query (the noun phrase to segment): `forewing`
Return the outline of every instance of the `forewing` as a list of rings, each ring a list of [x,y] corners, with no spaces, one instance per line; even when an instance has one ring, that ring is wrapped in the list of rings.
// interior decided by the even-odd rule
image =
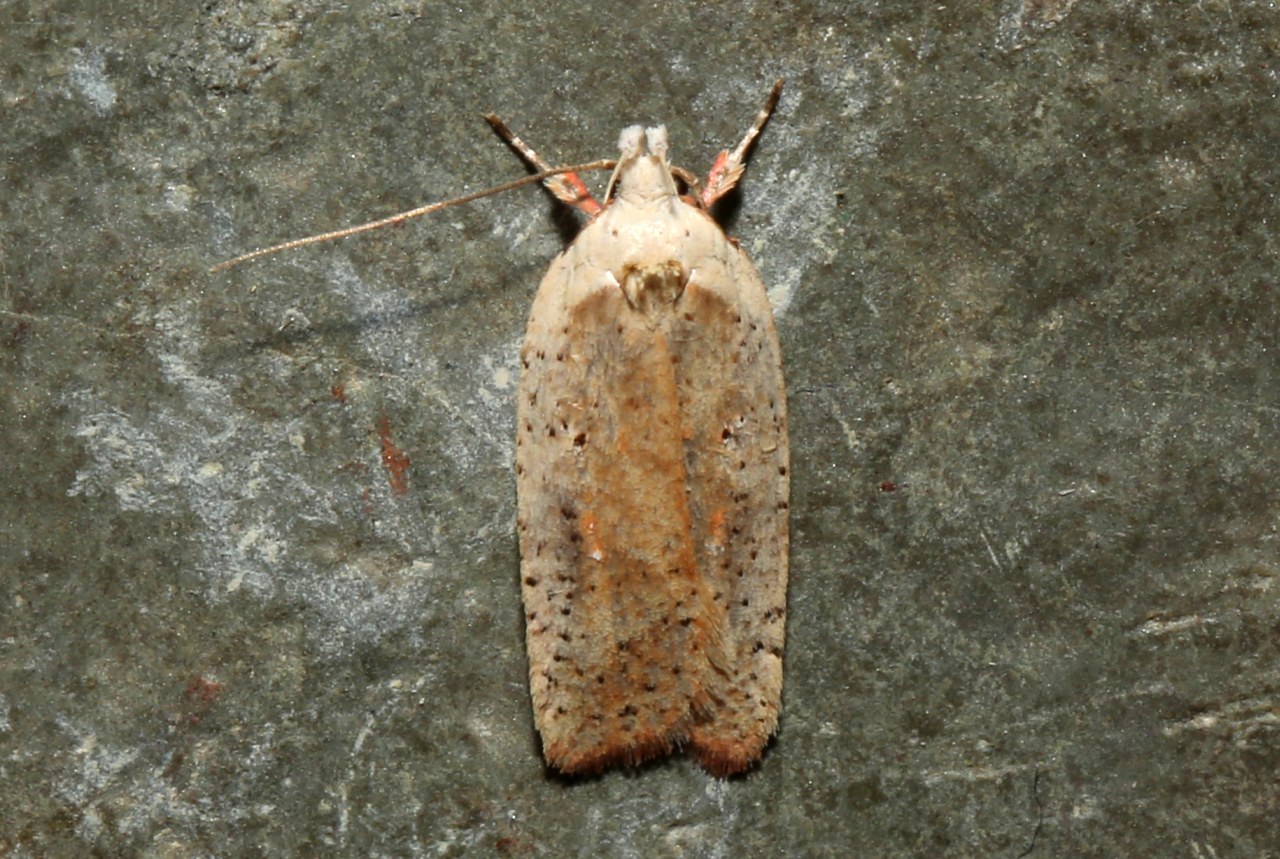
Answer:
[[[568,289],[569,278],[597,275],[562,256],[547,274],[535,303],[522,356],[517,453],[522,576],[534,712],[548,762],[565,772],[592,772],[614,763],[634,763],[668,752],[686,740],[696,721],[711,713],[712,662],[718,662],[719,635],[712,595],[700,573],[693,536],[685,459],[686,425],[671,343],[631,311],[618,288]]]
[[[711,717],[697,722],[691,733],[691,753],[708,769],[720,775],[741,771],[758,758],[777,726],[781,694],[788,550],[789,458],[785,398],[778,338],[764,287],[749,260],[737,247],[725,244],[723,271],[706,269],[718,288],[701,288],[695,276],[681,299],[678,363],[683,409],[687,423],[686,457],[694,547],[700,575],[712,592],[716,621],[723,629],[724,668],[713,676]]]

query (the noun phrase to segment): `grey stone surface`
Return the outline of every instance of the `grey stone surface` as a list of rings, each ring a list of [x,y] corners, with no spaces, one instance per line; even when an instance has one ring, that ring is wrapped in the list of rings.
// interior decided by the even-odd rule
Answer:
[[[1280,742],[1280,589],[1277,585],[1277,175],[1280,24],[1269,2],[939,4],[257,2],[11,3],[0,5],[0,482],[0,855],[37,856],[1091,856],[1276,856]],[[573,224],[537,190],[520,191],[382,233],[209,275],[212,262],[265,243],[321,231],[520,176],[523,168],[477,116],[496,110],[554,162],[607,158],[624,123],[666,121],[677,161],[699,171],[744,128],[777,75],[789,83],[729,221],[775,292],[792,396],[794,550],[783,730],[760,767],[744,778],[716,782],[682,759],[572,783],[543,771],[528,705],[513,523],[513,380],[524,315],[541,272]],[[382,458],[384,436],[408,457],[407,493],[394,494]]]

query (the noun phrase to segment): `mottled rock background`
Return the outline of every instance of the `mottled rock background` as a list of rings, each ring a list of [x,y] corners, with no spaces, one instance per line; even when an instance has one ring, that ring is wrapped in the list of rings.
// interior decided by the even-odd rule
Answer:
[[[8,856],[878,856],[1269,856],[1280,842],[1280,599],[1275,478],[1280,464],[1277,282],[1280,20],[1272,2],[720,3],[149,2],[31,2],[0,3],[0,853]],[[747,126],[775,76],[789,83],[727,220],[774,291],[791,390],[794,544],[783,730],[760,767],[743,779],[714,781],[684,759],[572,783],[544,772],[528,703],[517,575],[512,462],[516,352],[535,284],[574,226],[539,190],[523,190],[381,233],[208,275],[211,263],[262,244],[317,232],[520,176],[524,168],[478,117],[495,110],[554,162],[610,157],[623,124],[666,122],[677,162],[700,171]]]

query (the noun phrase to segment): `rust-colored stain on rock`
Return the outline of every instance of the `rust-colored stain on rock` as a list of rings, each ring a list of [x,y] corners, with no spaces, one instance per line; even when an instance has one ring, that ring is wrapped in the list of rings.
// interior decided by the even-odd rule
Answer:
[[[408,472],[410,461],[407,455],[399,448],[395,444],[392,438],[391,427],[389,418],[383,414],[379,423],[379,434],[381,442],[381,457],[384,468],[387,469],[389,482],[393,494],[403,495],[408,492]]]

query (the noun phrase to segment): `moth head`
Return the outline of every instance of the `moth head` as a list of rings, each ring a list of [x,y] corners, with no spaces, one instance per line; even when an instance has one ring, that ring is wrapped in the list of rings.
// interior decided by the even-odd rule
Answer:
[[[643,129],[637,125],[624,128],[619,137],[619,158],[606,195],[611,197],[616,186],[618,198],[642,204],[677,196],[678,192],[671,174],[666,126]]]

